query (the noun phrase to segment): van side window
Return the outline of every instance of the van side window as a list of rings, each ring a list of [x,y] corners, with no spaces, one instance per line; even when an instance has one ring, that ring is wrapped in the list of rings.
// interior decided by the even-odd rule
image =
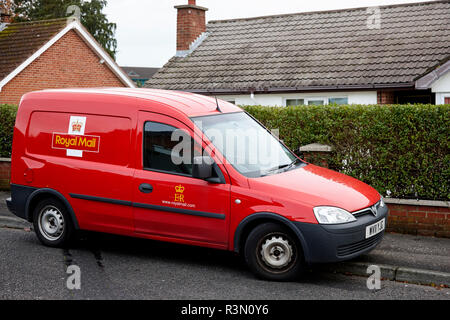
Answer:
[[[169,125],[155,122],[146,122],[144,126],[144,147],[143,151],[144,159],[143,165],[145,169],[153,170],[185,175],[192,176],[192,166],[194,154],[194,149],[195,143],[193,139],[181,130]]]

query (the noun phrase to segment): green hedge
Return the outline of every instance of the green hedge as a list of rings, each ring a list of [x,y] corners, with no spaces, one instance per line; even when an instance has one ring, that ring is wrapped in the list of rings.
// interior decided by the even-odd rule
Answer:
[[[348,106],[312,106],[282,107],[244,106],[245,110],[254,116],[270,129],[279,128],[280,137],[292,150],[296,150],[301,146],[313,143],[319,143],[332,146],[335,150],[325,158],[331,168],[359,179],[374,187],[382,194],[398,198],[413,198],[443,200],[449,200],[450,163],[449,146],[450,120],[450,105],[394,105],[384,106],[352,105]],[[319,157],[316,163],[321,163]]]
[[[11,150],[13,134],[13,130],[17,111],[17,107],[10,105],[0,104],[0,157],[5,157],[7,158],[11,157]]]
[[[352,105],[350,106],[318,106],[278,107],[244,106],[245,110],[254,116],[269,128],[280,130],[280,137],[293,150],[311,143],[319,143],[333,146],[334,151],[325,158],[331,168],[357,178],[371,185],[385,196],[389,189],[391,197],[449,200],[450,168],[449,136],[450,130],[450,105],[398,105],[382,106]],[[0,157],[10,157],[11,153],[12,136],[17,107],[9,105],[0,105]],[[322,161],[319,156],[316,162]]]

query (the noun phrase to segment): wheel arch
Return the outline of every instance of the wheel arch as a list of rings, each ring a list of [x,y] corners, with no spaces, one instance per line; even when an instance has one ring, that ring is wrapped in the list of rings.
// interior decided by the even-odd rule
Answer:
[[[235,231],[233,240],[234,252],[240,253],[243,243],[253,228],[263,223],[268,222],[274,222],[282,225],[288,228],[296,236],[302,247],[303,252],[305,260],[308,261],[309,253],[307,243],[302,233],[291,221],[284,217],[280,215],[274,213],[268,212],[260,212],[248,216],[241,221]]]
[[[72,221],[75,229],[79,231],[79,225],[72,207],[66,198],[62,194],[55,190],[48,188],[36,189],[29,197],[28,197],[25,208],[26,215],[26,219],[31,223],[33,219],[33,213],[34,209],[38,203],[42,200],[46,198],[55,198],[61,201],[65,206],[68,211]]]

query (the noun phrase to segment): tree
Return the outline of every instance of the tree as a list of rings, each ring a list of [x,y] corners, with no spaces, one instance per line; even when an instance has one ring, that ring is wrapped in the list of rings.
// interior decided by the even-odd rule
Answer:
[[[88,1],[80,0],[14,0],[14,22],[37,20],[42,20],[60,18],[72,16],[74,12],[67,9],[71,6],[76,6],[80,8],[80,18],[81,22],[106,51],[114,58],[117,50],[117,41],[115,38],[116,24],[109,22],[106,16],[102,11],[107,4],[107,0],[92,0]]]

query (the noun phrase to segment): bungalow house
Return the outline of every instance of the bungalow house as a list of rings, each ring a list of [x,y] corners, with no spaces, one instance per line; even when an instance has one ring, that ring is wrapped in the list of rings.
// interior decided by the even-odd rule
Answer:
[[[285,105],[342,104],[432,103],[441,104],[450,102],[450,1],[433,1],[376,7],[290,14],[205,22],[206,8],[196,5],[196,0],[189,0],[188,4],[174,7],[178,10],[177,43],[177,54],[146,83],[146,87],[187,91],[207,95],[213,95],[238,104]]]
[[[1,16],[0,27],[0,103],[18,104],[23,94],[32,91],[51,88],[78,87],[135,87],[134,83],[97,42],[81,24],[78,20],[61,19],[37,21],[22,23],[10,23],[10,15],[3,12]]]

